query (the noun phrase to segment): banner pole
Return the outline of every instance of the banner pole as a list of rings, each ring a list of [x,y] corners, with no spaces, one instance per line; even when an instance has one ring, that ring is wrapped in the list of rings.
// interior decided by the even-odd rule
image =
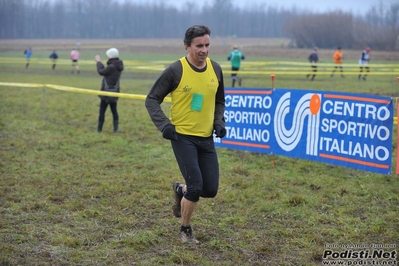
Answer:
[[[399,153],[398,140],[397,140],[396,161],[396,174],[399,174]],[[399,138],[399,122],[397,122],[397,135]],[[397,117],[399,117],[399,105],[397,105]],[[398,80],[399,82],[399,78],[398,76]]]
[[[275,170],[275,156],[273,152],[272,157],[272,165],[274,172]],[[273,74],[270,75],[272,82],[272,88],[274,91],[274,83],[275,75]]]
[[[399,174],[399,149],[398,144],[399,140],[398,138],[397,140],[397,144],[396,161],[396,174]],[[399,139],[399,122],[399,121],[397,121],[397,135]],[[399,120],[399,104],[396,105],[397,111],[397,117]],[[397,78],[399,84],[399,75]]]

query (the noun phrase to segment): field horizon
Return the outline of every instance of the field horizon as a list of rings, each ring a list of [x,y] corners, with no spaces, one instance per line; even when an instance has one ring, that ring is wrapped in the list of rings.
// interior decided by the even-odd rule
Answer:
[[[9,52],[22,51],[31,45],[34,50],[51,52],[54,48],[58,51],[68,51],[79,46],[82,51],[82,57],[84,58],[84,51],[90,51],[94,50],[103,51],[111,47],[116,47],[122,52],[126,52],[130,54],[140,53],[157,54],[165,53],[174,55],[185,54],[183,43],[183,39],[155,39],[152,38],[148,39],[4,39],[0,40],[0,53],[5,52]],[[306,60],[312,49],[306,48],[289,48],[290,39],[286,38],[243,38],[223,37],[217,36],[211,38],[211,43],[210,56],[215,55],[221,55],[226,56],[235,44],[245,53],[247,57],[255,59],[259,57],[270,58],[300,58]],[[372,50],[371,55],[371,62],[376,61],[399,61],[399,53],[396,51],[384,51]],[[358,60],[361,54],[362,50],[347,49],[343,46],[344,60]],[[321,62],[332,62],[332,55],[336,49],[325,49],[319,48],[318,52]]]

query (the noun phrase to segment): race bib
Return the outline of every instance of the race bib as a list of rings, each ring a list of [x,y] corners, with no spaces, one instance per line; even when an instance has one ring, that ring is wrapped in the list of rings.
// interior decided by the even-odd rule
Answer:
[[[192,99],[191,106],[191,110],[199,112],[202,110],[203,100],[205,95],[199,94],[194,93]]]

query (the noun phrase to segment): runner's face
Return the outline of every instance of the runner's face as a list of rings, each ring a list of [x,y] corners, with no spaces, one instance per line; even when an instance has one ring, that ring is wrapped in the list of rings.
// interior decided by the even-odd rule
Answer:
[[[191,58],[193,64],[197,66],[202,66],[206,60],[207,57],[209,52],[210,40],[210,35],[206,35],[204,36],[197,37],[193,39],[190,46],[186,46],[186,48],[189,54],[190,60]]]

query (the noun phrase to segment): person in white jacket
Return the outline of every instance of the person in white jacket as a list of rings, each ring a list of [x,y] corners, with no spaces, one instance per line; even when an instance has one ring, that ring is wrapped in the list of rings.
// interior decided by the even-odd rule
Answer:
[[[371,50],[368,46],[367,48],[363,50],[360,59],[359,57],[360,72],[358,78],[359,82],[361,78],[364,80],[366,80],[367,75],[370,71],[370,69],[368,65],[368,63],[370,59],[370,54]],[[363,67],[364,68],[366,73],[365,73],[362,78]]]

